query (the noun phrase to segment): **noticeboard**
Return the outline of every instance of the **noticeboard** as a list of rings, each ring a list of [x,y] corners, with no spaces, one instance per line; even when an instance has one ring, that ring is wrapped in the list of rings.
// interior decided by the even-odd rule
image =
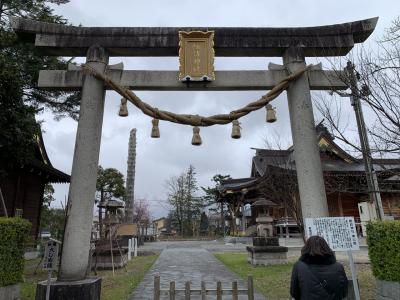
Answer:
[[[333,251],[359,250],[359,245],[354,218],[355,217],[326,217],[322,218],[305,218],[305,228],[306,236],[309,237],[315,235],[322,236],[327,242]]]
[[[45,270],[52,270],[56,269],[57,265],[59,248],[59,242],[51,239],[50,240],[46,242],[45,249],[43,268]]]

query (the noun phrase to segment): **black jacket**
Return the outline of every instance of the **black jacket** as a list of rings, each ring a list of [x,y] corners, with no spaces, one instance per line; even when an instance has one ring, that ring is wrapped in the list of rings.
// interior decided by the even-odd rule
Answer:
[[[331,300],[342,299],[347,296],[348,282],[343,266],[337,262],[335,256],[311,256],[307,254],[301,256],[299,260],[293,267],[292,273],[290,293],[293,298],[297,300]]]

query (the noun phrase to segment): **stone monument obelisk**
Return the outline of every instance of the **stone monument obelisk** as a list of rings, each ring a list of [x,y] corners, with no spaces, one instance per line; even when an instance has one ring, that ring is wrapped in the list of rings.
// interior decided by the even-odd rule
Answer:
[[[127,172],[126,185],[126,223],[133,223],[134,211],[134,188],[135,178],[136,156],[136,127],[130,131],[129,145],[128,148]]]

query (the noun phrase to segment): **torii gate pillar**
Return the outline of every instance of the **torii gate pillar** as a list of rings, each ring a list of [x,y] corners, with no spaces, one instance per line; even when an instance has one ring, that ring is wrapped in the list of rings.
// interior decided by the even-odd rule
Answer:
[[[307,74],[305,73],[299,78],[290,84],[287,90],[290,119],[298,183],[301,202],[302,214],[302,218],[313,217],[325,217],[329,216],[322,170],[317,140],[309,83]],[[288,49],[284,52],[283,59],[284,65],[289,72],[293,73],[306,67],[305,59],[302,49],[293,47]]]
[[[68,207],[68,214],[63,244],[61,265],[58,279],[62,281],[75,280],[85,279],[88,266],[88,260],[90,248],[90,239],[93,217],[94,197],[96,189],[96,184],[104,109],[105,93],[103,82],[95,78],[91,75],[85,75],[82,91],[79,120],[76,137],[74,154],[69,192]],[[87,53],[87,64],[94,68],[100,72],[104,72],[108,62],[108,55],[105,49],[99,46],[91,46]]]

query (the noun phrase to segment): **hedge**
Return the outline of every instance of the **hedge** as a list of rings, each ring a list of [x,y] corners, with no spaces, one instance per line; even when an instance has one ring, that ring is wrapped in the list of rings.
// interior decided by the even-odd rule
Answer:
[[[20,218],[10,218],[0,217],[0,286],[5,286],[14,284],[22,281],[22,277],[24,269],[24,243],[29,234],[31,225],[27,220]]]
[[[379,279],[389,281],[395,281],[400,282],[400,221],[381,221],[379,222],[372,222],[367,225],[367,240],[369,255],[374,276]]]

